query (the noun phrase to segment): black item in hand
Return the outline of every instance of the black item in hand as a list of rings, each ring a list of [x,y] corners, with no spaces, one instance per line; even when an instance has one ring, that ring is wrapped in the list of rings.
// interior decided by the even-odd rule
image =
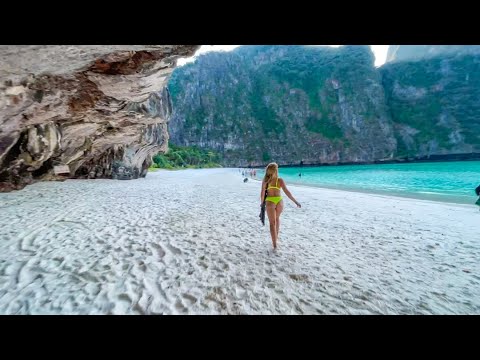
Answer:
[[[261,205],[261,210],[259,216],[260,220],[264,226],[265,224],[265,219],[266,205],[267,189],[265,192],[265,197],[263,203]]]
[[[261,209],[259,217],[261,222],[262,222],[263,225],[265,225],[265,219],[266,205],[265,201],[264,201],[261,206]]]

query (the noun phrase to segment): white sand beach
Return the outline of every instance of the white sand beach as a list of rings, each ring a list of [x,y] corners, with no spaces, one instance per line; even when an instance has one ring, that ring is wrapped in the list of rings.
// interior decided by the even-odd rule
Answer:
[[[461,205],[326,189],[290,186],[290,190],[303,206],[299,210],[287,198],[280,231],[279,250],[273,254],[268,225],[262,226],[258,218],[260,186],[255,180],[245,184],[235,168],[151,173],[144,179],[129,181],[97,180],[73,180],[38,183],[17,192],[0,194],[0,314],[480,314],[480,213],[474,205]]]

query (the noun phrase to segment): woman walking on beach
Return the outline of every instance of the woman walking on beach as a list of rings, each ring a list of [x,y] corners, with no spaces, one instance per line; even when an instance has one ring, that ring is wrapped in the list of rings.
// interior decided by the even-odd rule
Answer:
[[[280,216],[284,208],[283,200],[281,194],[281,188],[288,197],[301,209],[301,204],[297,202],[288,189],[284,180],[278,177],[278,165],[275,163],[270,163],[266,168],[265,176],[262,182],[261,199],[261,205],[265,200],[266,206],[266,210],[270,225],[270,231],[272,239],[273,247],[275,250],[277,246],[280,224]]]

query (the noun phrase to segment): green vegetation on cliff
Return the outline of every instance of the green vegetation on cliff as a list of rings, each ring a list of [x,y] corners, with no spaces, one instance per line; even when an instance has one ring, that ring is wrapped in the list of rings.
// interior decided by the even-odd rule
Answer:
[[[214,152],[200,149],[197,147],[181,147],[170,144],[168,151],[164,154],[158,154],[153,157],[153,164],[150,168],[154,170],[160,168],[173,170],[173,169],[196,168],[206,168],[221,167],[219,164],[221,160],[220,156]]]

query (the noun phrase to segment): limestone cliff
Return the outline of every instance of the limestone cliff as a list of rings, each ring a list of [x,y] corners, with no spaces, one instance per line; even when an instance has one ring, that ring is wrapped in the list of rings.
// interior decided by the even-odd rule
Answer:
[[[480,152],[480,104],[478,100],[480,96],[480,56],[476,54],[445,53],[445,54],[423,60],[395,62],[384,65],[380,70],[391,117],[394,122],[394,127],[398,145],[396,156],[404,158],[426,157],[434,155],[474,154]]]
[[[21,46],[5,45],[0,47],[0,191],[19,189],[37,179],[55,178],[54,170],[56,166],[67,166],[71,177],[132,179],[144,176],[153,154],[166,149],[168,137],[167,122],[172,110],[170,97],[166,84],[178,58],[192,55],[199,46],[191,45],[39,45]]]
[[[177,69],[172,76],[169,84],[175,110],[169,125],[171,140],[175,145],[196,145],[219,152],[223,157],[225,165],[239,166],[262,165],[272,160],[285,164],[312,163],[319,164],[354,163],[439,157],[475,157],[480,151],[480,63],[480,46],[415,45],[397,47],[396,60],[379,68],[374,67],[372,54],[368,46],[347,46],[335,49],[331,48],[303,46],[246,46],[229,53],[205,54],[194,63]]]
[[[244,46],[230,53],[213,53],[202,56],[194,63],[177,69],[172,76],[169,85],[174,105],[174,113],[169,125],[172,142],[178,145],[195,145],[220,152],[226,165],[239,166],[260,165],[272,160],[285,164],[306,163],[329,163],[364,162],[392,158],[396,145],[391,122],[386,107],[380,74],[374,67],[374,58],[369,46],[347,46],[339,48],[299,46]]]

